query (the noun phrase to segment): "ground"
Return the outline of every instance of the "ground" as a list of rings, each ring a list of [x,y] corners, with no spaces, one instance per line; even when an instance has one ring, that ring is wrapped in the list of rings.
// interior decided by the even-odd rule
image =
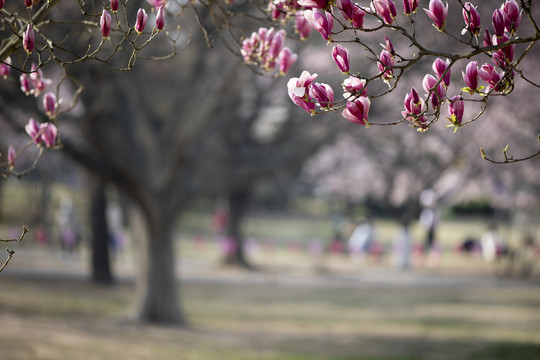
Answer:
[[[344,257],[316,258],[290,251],[279,253],[256,273],[219,267],[210,253],[197,257],[194,244],[186,243],[181,246],[185,256],[178,268],[181,280],[182,304],[189,319],[188,328],[141,326],[126,321],[125,315],[134,291],[131,273],[133,263],[125,256],[117,259],[115,267],[119,280],[115,286],[98,286],[87,282],[88,272],[84,252],[68,257],[49,249],[25,248],[18,251],[8,269],[0,274],[0,358],[9,360],[44,359],[153,359],[219,360],[236,359],[300,360],[309,359],[361,360],[450,359],[515,359],[524,360],[540,358],[540,282],[537,277],[526,279],[497,277],[477,258],[464,258],[457,268],[451,254],[444,256],[438,267],[429,268],[418,266],[403,272],[387,263],[370,260],[362,264],[354,264]]]

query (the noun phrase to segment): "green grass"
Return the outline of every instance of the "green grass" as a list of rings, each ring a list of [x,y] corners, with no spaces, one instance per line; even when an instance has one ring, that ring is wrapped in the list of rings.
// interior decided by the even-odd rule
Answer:
[[[407,288],[373,287],[351,288],[301,288],[254,285],[229,286],[191,283],[183,285],[183,304],[191,326],[187,328],[156,327],[135,325],[122,321],[134,290],[130,285],[100,287],[82,282],[66,281],[27,281],[12,279],[0,279],[0,347],[5,358],[13,360],[40,359],[205,359],[332,360],[478,359],[501,360],[513,359],[526,360],[538,359],[540,355],[540,288],[523,286],[479,288]]]

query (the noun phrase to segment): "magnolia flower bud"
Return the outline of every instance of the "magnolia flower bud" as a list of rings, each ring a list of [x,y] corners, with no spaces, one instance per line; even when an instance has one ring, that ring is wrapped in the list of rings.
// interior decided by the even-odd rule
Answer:
[[[347,102],[346,107],[342,112],[342,116],[346,119],[354,123],[357,123],[362,125],[366,125],[368,121],[368,115],[370,104],[370,100],[366,97],[360,97],[352,101]]]
[[[118,0],[110,0],[111,12],[112,10],[115,14],[116,13],[119,7],[119,3]]]
[[[11,58],[9,57],[7,57],[4,62],[0,63],[0,76],[1,76],[5,79],[7,78],[10,73],[11,67],[8,65],[11,65]]]
[[[112,22],[110,14],[104,9],[101,16],[100,21],[100,27],[103,38],[108,38],[110,34],[111,28],[111,22]]]
[[[429,18],[434,22],[434,26],[440,31],[444,30],[445,21],[447,17],[448,11],[448,2],[445,7],[441,0],[430,0],[429,9],[424,9]]]
[[[27,8],[31,8],[33,4],[33,0],[24,0],[25,5]]]
[[[49,118],[53,118],[55,116],[57,104],[56,101],[56,97],[53,92],[48,92],[44,95],[43,100],[43,105],[46,113]]]
[[[57,129],[55,125],[51,123],[42,123],[39,129],[44,131],[41,135],[41,139],[47,148],[48,147],[52,147],[56,144]]]
[[[349,72],[350,66],[349,68],[350,62],[350,54],[349,50],[341,45],[338,44],[333,48],[332,53],[332,57],[338,66],[342,73],[346,74]]]
[[[156,29],[159,31],[163,30],[165,24],[164,15],[164,7],[162,4],[157,11],[156,20]]]
[[[26,32],[23,35],[23,47],[25,51],[29,54],[33,51],[35,38],[34,37],[34,31],[31,24],[28,24]]]
[[[145,27],[147,19],[147,15],[144,9],[141,8],[138,10],[136,23],[134,29],[140,34],[142,33]]]
[[[37,123],[33,118],[30,118],[29,121],[25,127],[26,132],[36,144],[40,144],[41,140],[39,136],[36,135],[40,132],[40,127]]]
[[[9,146],[8,151],[8,162],[11,167],[15,166],[16,153],[13,147],[11,146]]]

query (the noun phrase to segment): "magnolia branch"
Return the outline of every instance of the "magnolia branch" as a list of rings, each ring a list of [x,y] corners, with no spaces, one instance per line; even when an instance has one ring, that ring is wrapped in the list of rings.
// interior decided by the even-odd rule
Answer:
[[[20,243],[28,232],[29,230],[25,227],[27,226],[23,226],[23,231],[19,237],[18,238],[8,239],[0,239],[0,242],[18,242]],[[6,248],[8,255],[4,263],[0,268],[1,273],[11,260],[15,252]]]

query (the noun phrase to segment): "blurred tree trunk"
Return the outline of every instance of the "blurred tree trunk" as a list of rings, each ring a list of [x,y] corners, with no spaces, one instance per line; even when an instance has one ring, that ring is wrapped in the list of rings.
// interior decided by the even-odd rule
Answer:
[[[253,269],[252,264],[248,261],[246,257],[244,243],[245,245],[244,237],[242,231],[242,224],[248,210],[252,195],[252,190],[249,186],[237,189],[230,190],[228,201],[229,205],[229,217],[227,225],[227,230],[226,234],[229,239],[233,241],[233,251],[225,256],[224,263],[228,265],[233,265],[248,269]]]
[[[111,269],[109,246],[109,231],[107,221],[107,200],[105,191],[106,183],[102,180],[92,176],[90,185],[91,207],[91,263],[92,281],[104,284],[110,284],[114,281]]]
[[[133,317],[135,321],[143,323],[164,324],[173,324],[182,325],[186,323],[184,315],[179,305],[178,290],[179,286],[175,274],[175,258],[173,229],[175,217],[167,216],[162,208],[154,207],[154,212],[147,209],[140,211],[134,208],[136,218],[132,219],[134,226],[134,234],[138,250],[140,248],[139,257],[135,304]]]

